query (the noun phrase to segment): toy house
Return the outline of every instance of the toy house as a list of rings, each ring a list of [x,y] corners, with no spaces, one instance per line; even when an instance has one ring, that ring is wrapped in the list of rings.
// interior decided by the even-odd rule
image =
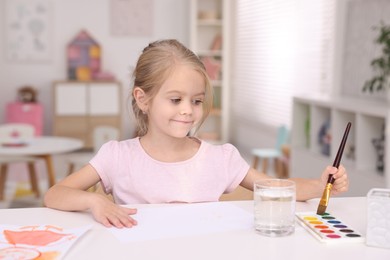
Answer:
[[[101,50],[100,46],[87,32],[83,30],[77,34],[75,38],[69,43],[67,48],[68,70],[68,79],[73,80],[87,81],[93,79],[95,75],[99,74],[101,67]]]

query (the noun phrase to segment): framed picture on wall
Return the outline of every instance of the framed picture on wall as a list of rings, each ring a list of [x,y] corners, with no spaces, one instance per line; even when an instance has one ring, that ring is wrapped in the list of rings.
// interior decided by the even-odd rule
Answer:
[[[4,24],[5,28],[5,44],[4,44],[6,60],[17,62],[42,62],[49,61],[51,57],[51,49],[50,38],[51,24],[50,20],[51,14],[51,0],[5,0],[5,20]]]
[[[126,36],[145,37],[149,37],[153,35],[154,0],[110,0],[110,31],[113,36]]]

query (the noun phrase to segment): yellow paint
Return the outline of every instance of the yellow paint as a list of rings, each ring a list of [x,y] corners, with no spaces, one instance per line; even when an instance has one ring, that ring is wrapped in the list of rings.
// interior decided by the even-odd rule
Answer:
[[[308,217],[304,217],[304,220],[310,221],[313,220],[317,220],[317,218],[316,217],[312,217],[306,216]]]
[[[309,221],[310,224],[323,224],[323,222],[319,221]]]

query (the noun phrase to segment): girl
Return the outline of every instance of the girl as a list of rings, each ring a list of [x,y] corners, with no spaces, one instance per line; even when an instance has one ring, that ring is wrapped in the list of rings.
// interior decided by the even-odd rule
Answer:
[[[241,156],[236,148],[230,144],[212,145],[189,135],[192,129],[199,128],[207,116],[212,105],[212,90],[203,64],[196,55],[176,40],[164,40],[151,43],[143,51],[137,63],[134,73],[134,86],[132,92],[132,101],[133,111],[138,122],[138,131],[139,137],[122,141],[111,141],[103,145],[90,163],[52,187],[45,195],[44,202],[47,207],[63,210],[74,211],[90,210],[96,220],[106,226],[131,227],[138,223],[131,217],[137,210],[119,206],[123,204],[152,203],[167,203],[180,202],[184,203],[218,201],[221,195],[232,191],[239,185],[252,190],[254,181],[270,177],[251,168]],[[297,200],[305,200],[321,196],[329,174],[334,174],[335,181],[332,192],[337,194],[348,190],[348,179],[344,166],[339,168],[327,167],[319,179],[294,179],[297,189]],[[86,191],[99,182],[102,183],[105,192],[113,195],[115,203],[101,194]]]

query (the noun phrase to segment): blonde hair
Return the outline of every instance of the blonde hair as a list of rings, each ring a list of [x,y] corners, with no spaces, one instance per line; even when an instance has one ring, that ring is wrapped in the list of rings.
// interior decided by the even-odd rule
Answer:
[[[139,58],[133,73],[134,82],[133,91],[135,87],[141,88],[147,96],[148,100],[153,99],[163,84],[175,69],[176,66],[183,65],[191,65],[195,71],[199,72],[204,79],[205,85],[205,99],[203,103],[203,115],[199,123],[196,127],[195,132],[196,132],[205,120],[211,110],[213,95],[209,79],[204,65],[198,57],[190,50],[178,41],[173,39],[151,42],[143,51]],[[138,127],[137,132],[138,136],[142,136],[146,134],[148,130],[148,117],[138,106],[133,95],[132,98],[132,104],[133,112],[137,121]]]

